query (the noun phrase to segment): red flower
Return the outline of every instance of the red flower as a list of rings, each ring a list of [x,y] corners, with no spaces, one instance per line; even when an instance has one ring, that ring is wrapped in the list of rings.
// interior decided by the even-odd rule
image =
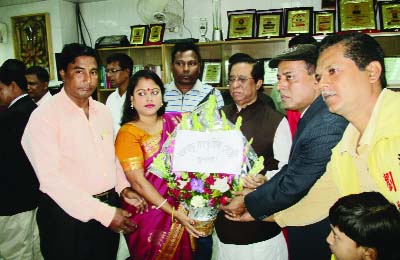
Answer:
[[[191,187],[190,182],[187,182],[183,189],[186,191],[191,191],[192,190]]]
[[[212,194],[212,190],[210,188],[206,188],[205,186],[204,191],[205,194],[210,194],[211,195]]]
[[[228,197],[227,196],[223,196],[219,198],[219,201],[221,205],[225,205],[228,204],[229,200],[228,202]]]
[[[170,191],[171,195],[175,197],[175,198],[179,198],[181,191],[178,189],[171,189]]]
[[[214,176],[212,175],[211,175],[205,179],[205,183],[209,185],[213,185],[215,182]]]
[[[182,197],[184,200],[190,199],[192,196],[190,193],[184,193]]]

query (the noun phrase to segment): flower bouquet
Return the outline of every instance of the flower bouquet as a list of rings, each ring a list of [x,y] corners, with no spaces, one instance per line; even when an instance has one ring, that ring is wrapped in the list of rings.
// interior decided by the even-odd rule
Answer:
[[[212,234],[213,224],[218,212],[218,206],[228,204],[228,198],[232,197],[232,191],[239,191],[244,187],[240,177],[249,174],[256,174],[262,170],[264,158],[257,156],[251,147],[251,139],[249,143],[240,131],[241,119],[240,117],[234,125],[227,120],[223,112],[218,113],[215,95],[210,95],[209,100],[196,112],[184,115],[180,123],[164,144],[161,151],[150,166],[150,171],[166,181],[169,189],[169,194],[182,204],[189,212],[189,216],[196,221],[195,228],[207,235]]]

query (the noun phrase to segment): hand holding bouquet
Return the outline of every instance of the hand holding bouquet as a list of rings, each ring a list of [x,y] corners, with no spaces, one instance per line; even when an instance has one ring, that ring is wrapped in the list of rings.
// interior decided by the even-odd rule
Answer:
[[[189,211],[189,216],[196,220],[215,219],[219,205],[224,205],[228,203],[228,198],[233,196],[232,192],[241,190],[244,186],[240,176],[251,174],[256,174],[263,169],[263,157],[258,158],[251,147],[251,140],[249,143],[240,131],[241,118],[238,118],[236,125],[231,124],[221,111],[221,117],[217,109],[215,96],[211,95],[209,99],[198,113],[194,113],[183,116],[181,122],[165,143],[161,151],[150,166],[150,171],[167,181],[170,195],[183,204]]]

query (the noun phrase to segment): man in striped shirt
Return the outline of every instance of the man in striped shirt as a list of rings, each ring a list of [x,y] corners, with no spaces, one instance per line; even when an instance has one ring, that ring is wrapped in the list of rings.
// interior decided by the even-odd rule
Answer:
[[[218,108],[222,107],[224,103],[221,93],[210,85],[204,84],[198,79],[199,77],[201,66],[201,58],[198,46],[193,43],[177,43],[172,50],[172,59],[171,69],[174,79],[174,81],[166,85],[166,92],[164,96],[164,101],[167,102],[166,112],[191,112],[201,104],[207,100],[210,93],[214,90],[217,100]]]

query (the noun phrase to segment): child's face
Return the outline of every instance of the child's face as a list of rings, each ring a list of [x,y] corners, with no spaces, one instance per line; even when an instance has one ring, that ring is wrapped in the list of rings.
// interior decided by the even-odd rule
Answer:
[[[335,256],[335,260],[362,260],[365,251],[364,247],[357,245],[354,240],[350,238],[344,233],[340,231],[338,227],[331,226],[331,231],[326,240],[330,247],[331,251]]]

